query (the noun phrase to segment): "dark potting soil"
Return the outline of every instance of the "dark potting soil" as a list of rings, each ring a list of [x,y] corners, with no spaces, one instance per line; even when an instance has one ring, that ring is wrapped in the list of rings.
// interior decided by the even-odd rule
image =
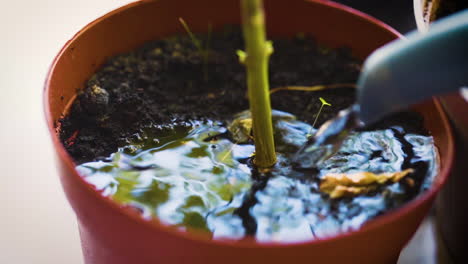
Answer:
[[[228,126],[236,114],[248,108],[245,83],[245,67],[237,62],[236,51],[244,46],[239,30],[229,28],[209,36],[198,36],[210,48],[199,51],[188,36],[179,36],[153,42],[129,53],[111,58],[89,81],[74,103],[68,116],[61,120],[61,138],[70,155],[80,164],[77,168],[83,177],[105,195],[140,212],[143,218],[157,217],[166,224],[177,226],[184,230],[194,228],[210,232],[214,238],[241,238],[246,235],[254,235],[258,241],[295,241],[326,237],[358,228],[368,220],[400,206],[428,188],[437,169],[435,148],[423,125],[421,116],[411,112],[397,114],[362,132],[353,133],[347,140],[338,154],[320,165],[313,171],[295,169],[290,158],[307,140],[308,135],[323,122],[336,115],[338,111],[354,103],[354,88],[344,87],[315,92],[293,91],[280,91],[272,94],[272,107],[292,114],[274,111],[275,137],[279,160],[274,169],[267,173],[259,173],[252,165],[253,141],[238,144]],[[287,86],[310,86],[322,84],[355,83],[360,69],[360,61],[354,58],[346,48],[331,50],[319,45],[309,36],[298,36],[291,39],[273,39],[275,51],[271,58],[270,69],[271,88]],[[414,172],[404,181],[383,185],[373,191],[358,196],[333,199],[321,191],[319,186],[325,174],[367,171],[377,173],[399,171],[414,167]],[[311,127],[321,106],[320,96],[333,105],[323,107],[315,127]]]
[[[181,36],[155,41],[129,53],[112,58],[90,79],[72,107],[69,115],[61,121],[62,130],[60,136],[67,150],[78,164],[108,155],[127,143],[127,138],[136,133],[143,127],[153,124],[181,123],[190,120],[199,120],[204,119],[223,120],[230,119],[234,114],[249,108],[246,93],[245,67],[239,63],[235,50],[243,49],[243,38],[238,30],[229,28],[219,33],[215,33],[210,37],[208,57],[198,50],[188,36]],[[334,50],[318,45],[311,37],[298,36],[292,39],[274,39],[274,47],[275,51],[271,57],[270,70],[271,88],[286,86],[306,86],[342,83],[355,83],[362,62],[352,57],[349,49],[345,48]],[[324,97],[333,107],[325,107],[320,115],[316,126],[333,117],[336,113],[354,102],[354,89],[343,85],[343,88],[315,92],[281,91],[271,95],[273,109],[286,111],[294,114],[301,120],[312,123],[320,106],[319,97]],[[199,36],[206,43],[207,36]]]

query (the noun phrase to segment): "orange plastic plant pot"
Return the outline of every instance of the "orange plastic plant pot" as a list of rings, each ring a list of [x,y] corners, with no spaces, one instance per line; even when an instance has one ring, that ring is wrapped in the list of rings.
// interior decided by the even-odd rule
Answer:
[[[427,127],[433,135],[440,154],[440,171],[431,189],[399,209],[387,213],[368,223],[358,230],[325,239],[296,243],[257,243],[252,239],[237,241],[211,240],[201,234],[180,232],[155,220],[147,221],[134,212],[101,195],[76,172],[75,164],[62,145],[57,134],[58,120],[66,111],[77,92],[107,58],[120,53],[129,51],[148,41],[183,32],[177,18],[182,17],[190,24],[192,31],[206,31],[211,23],[215,30],[223,25],[240,23],[239,0],[159,0],[155,1],[141,1],[124,6],[94,21],[74,36],[62,49],[51,66],[45,86],[44,102],[48,126],[56,152],[61,181],[67,197],[77,216],[79,225],[85,262],[102,264],[157,263],[270,263],[284,263],[290,260],[299,263],[395,263],[401,250],[412,236],[431,206],[436,194],[446,180],[453,161],[453,141],[449,125],[437,101],[427,102],[417,108],[425,117]],[[379,21],[352,9],[329,1],[283,0],[265,0],[269,36],[293,36],[299,32],[313,34],[319,42],[331,47],[347,46],[351,48],[354,55],[363,59],[378,47],[400,36],[397,32]]]

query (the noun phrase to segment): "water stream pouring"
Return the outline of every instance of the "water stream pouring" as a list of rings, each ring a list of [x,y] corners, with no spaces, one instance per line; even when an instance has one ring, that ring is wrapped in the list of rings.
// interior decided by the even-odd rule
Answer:
[[[349,108],[341,111],[337,117],[324,123],[319,129],[298,152],[295,157],[295,161],[301,168],[312,168],[318,163],[326,159],[338,151],[342,143],[351,130],[356,128],[371,125],[386,116],[429,98],[433,96],[457,91],[468,85],[468,9],[436,22],[428,33],[423,34],[415,32],[406,35],[406,39],[396,40],[378,49],[367,58],[358,80],[357,103]]]

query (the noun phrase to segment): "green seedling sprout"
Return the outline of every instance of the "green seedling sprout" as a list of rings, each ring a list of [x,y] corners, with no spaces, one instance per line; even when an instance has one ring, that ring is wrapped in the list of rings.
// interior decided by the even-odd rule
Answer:
[[[212,29],[212,24],[209,24],[208,27],[208,33],[205,48],[205,50],[203,54],[204,73],[204,80],[207,81],[208,79],[208,68],[207,70],[208,64],[208,58],[210,46],[211,41]]]
[[[212,26],[210,23],[208,26],[207,40],[206,41],[205,47],[203,47],[202,41],[199,40],[193,33],[188,25],[183,18],[179,17],[179,21],[189,36],[193,44],[202,55],[203,57],[203,64],[204,80],[207,81],[208,77],[207,63],[208,59],[210,42],[211,40]]]
[[[189,36],[192,42],[197,49],[201,52],[203,52],[203,48],[200,40],[196,38],[196,37],[191,30],[188,25],[183,18],[179,17],[179,21],[182,25]]]
[[[314,128],[319,116],[321,113],[324,106],[333,106],[330,103],[326,102],[326,100],[321,97],[319,97],[319,99],[321,103],[321,105],[318,112],[312,125],[312,128]]]
[[[268,76],[268,64],[269,58],[273,51],[273,47],[271,42],[266,40],[265,23],[265,18],[262,0],[241,0],[242,25],[246,51],[237,51],[239,59],[247,68],[247,82],[249,102],[253,125],[253,131],[255,147],[255,153],[254,164],[261,169],[270,168],[275,164],[277,160],[275,150],[270,99]]]

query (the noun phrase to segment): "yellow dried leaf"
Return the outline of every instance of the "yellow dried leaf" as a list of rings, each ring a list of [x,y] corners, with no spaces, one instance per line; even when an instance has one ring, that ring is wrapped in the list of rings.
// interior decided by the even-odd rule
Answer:
[[[329,194],[332,199],[336,198],[345,197],[349,197],[370,192],[376,188],[378,186],[374,185],[373,186],[357,187],[353,187],[338,185]]]
[[[235,115],[233,120],[227,127],[233,139],[237,143],[245,143],[251,140],[253,140],[252,133],[253,126],[253,122],[250,111],[247,110],[242,112]],[[284,112],[276,110],[272,110],[272,120],[275,127],[278,121],[289,121],[296,120],[296,117],[291,114]]]
[[[247,142],[251,139],[252,127],[253,125],[252,120],[249,116],[249,118],[240,118],[236,119],[228,126],[228,130],[230,131],[235,142],[239,143],[243,143]]]
[[[390,182],[398,182],[406,176],[414,171],[413,169],[406,169],[406,170],[398,172],[376,174],[369,172],[361,172],[349,174],[339,173],[326,174],[320,185],[320,190],[330,195],[331,198],[337,198],[345,196],[352,196],[367,193],[375,189],[380,185]]]

